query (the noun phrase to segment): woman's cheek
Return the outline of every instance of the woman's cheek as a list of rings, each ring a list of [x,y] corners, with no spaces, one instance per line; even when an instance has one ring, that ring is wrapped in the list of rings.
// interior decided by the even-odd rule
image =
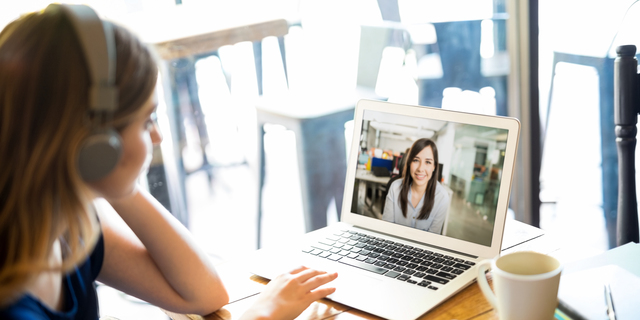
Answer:
[[[144,172],[148,171],[153,155],[153,144],[149,133],[145,132],[143,135],[143,139],[145,152],[145,158],[140,172]]]

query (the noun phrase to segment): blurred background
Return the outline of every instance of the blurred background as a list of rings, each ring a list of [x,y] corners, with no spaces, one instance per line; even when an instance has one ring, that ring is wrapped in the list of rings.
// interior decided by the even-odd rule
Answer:
[[[90,4],[103,16],[128,27],[157,50],[160,64],[158,120],[165,140],[155,151],[153,165],[141,181],[193,234],[216,262],[239,257],[260,247],[271,246],[339,219],[346,161],[346,138],[351,136],[353,106],[359,98],[378,99],[454,110],[517,117],[523,125],[508,217],[532,224],[558,236],[564,247],[580,246],[575,255],[597,254],[614,245],[617,198],[617,159],[613,129],[613,62],[616,45],[637,44],[639,8],[633,0],[594,1],[560,0],[456,0],[452,1],[400,0],[309,1],[305,0],[226,1],[182,0],[88,0],[61,2]],[[157,308],[100,285],[101,312],[123,319],[167,319]],[[0,0],[0,28],[27,11],[42,10],[50,1]]]

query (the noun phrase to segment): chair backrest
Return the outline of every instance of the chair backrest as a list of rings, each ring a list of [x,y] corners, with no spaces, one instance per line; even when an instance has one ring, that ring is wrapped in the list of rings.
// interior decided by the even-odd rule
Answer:
[[[617,47],[617,56],[614,66],[614,113],[616,140],[618,148],[618,164],[619,170],[618,183],[617,242],[618,246],[632,241],[638,243],[639,238],[638,213],[635,180],[635,155],[637,128],[637,118],[640,107],[640,100],[638,94],[639,77],[637,72],[638,62],[635,57],[636,48],[633,44]]]

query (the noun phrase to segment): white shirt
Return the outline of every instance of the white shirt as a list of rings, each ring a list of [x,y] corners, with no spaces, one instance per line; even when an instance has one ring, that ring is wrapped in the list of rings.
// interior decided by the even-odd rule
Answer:
[[[434,204],[428,219],[422,220],[417,219],[424,204],[424,194],[416,207],[413,206],[410,200],[412,195],[411,189],[409,190],[408,195],[407,213],[406,217],[403,216],[399,197],[403,179],[398,179],[392,183],[388,191],[382,218],[383,220],[427,231],[440,234],[449,208],[451,198],[438,181],[436,184],[436,188]]]

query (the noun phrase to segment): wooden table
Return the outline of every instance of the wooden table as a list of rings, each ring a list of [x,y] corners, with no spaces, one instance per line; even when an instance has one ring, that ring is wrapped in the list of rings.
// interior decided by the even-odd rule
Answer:
[[[263,285],[267,284],[268,280],[251,274],[238,263],[232,261],[218,265],[218,270],[229,292],[231,302],[215,313],[205,316],[176,314],[171,312],[165,311],[173,320],[185,320],[189,319],[202,320],[238,319],[254,302]],[[472,319],[477,320],[498,318],[492,307],[485,298],[476,283],[473,283],[434,309],[422,316],[420,320],[445,319]],[[517,251],[530,250],[552,255],[557,257],[559,250],[557,243],[551,236],[546,235],[539,229],[514,220],[507,220],[502,249],[503,254]],[[382,319],[376,316],[326,299],[322,299],[312,303],[297,319]]]

